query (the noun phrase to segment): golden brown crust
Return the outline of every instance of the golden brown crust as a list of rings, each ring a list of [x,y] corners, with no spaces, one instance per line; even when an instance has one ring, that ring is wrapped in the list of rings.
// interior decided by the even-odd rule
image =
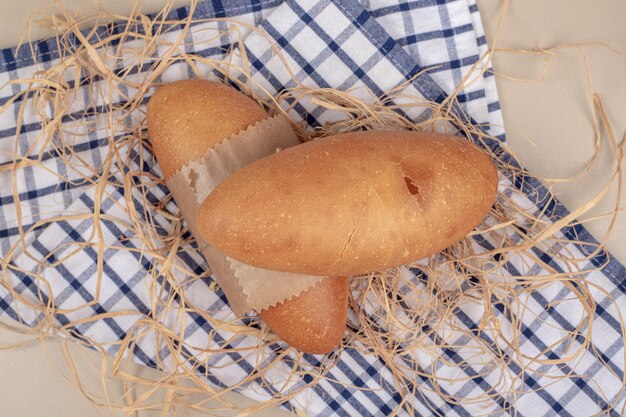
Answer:
[[[199,228],[206,240],[225,253],[243,262],[263,268],[309,274],[350,276],[397,266],[423,258],[449,246],[464,236],[481,222],[494,202],[497,191],[497,171],[491,158],[477,147],[455,136],[413,132],[356,132],[311,141],[255,162],[240,170],[215,189],[202,206]]]
[[[232,88],[220,83],[195,79],[175,82],[159,87],[148,102],[148,128],[154,150],[165,178],[170,177],[187,162],[200,156],[222,140],[258,121],[265,119],[269,116],[262,107],[251,99]]]
[[[222,84],[203,80],[187,80],[164,85],[155,92],[148,105],[148,128],[155,153],[165,177],[169,177],[189,161],[195,159],[224,139],[267,117],[267,113],[254,101],[233,89]],[[347,319],[347,297],[348,287],[346,279],[325,279],[316,286],[285,302],[260,313],[262,319],[292,346],[309,353],[325,353],[338,345],[344,332]]]
[[[326,353],[339,346],[345,333],[346,319],[348,307],[348,295],[349,289],[347,277],[328,277],[309,290],[272,308],[259,312],[261,319],[271,325],[272,330],[288,344],[308,353]],[[303,312],[315,312],[315,314],[303,314]]]

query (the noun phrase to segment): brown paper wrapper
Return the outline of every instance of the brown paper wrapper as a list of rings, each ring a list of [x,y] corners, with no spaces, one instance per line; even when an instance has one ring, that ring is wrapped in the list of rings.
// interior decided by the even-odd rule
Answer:
[[[270,155],[281,149],[299,144],[297,137],[285,117],[280,114],[259,122],[240,132],[224,140],[199,158],[188,163],[166,182],[192,233],[212,270],[214,276],[225,293],[235,314],[240,317],[251,311],[260,311],[298,295],[321,281],[324,277],[279,272],[253,267],[229,257],[207,244],[198,231],[196,219],[200,206],[213,189],[234,172],[254,161]]]

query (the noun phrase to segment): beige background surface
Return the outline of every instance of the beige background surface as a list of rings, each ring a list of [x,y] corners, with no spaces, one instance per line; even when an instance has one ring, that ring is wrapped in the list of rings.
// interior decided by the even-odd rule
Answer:
[[[558,51],[549,67],[546,79],[540,83],[521,83],[498,78],[498,85],[509,143],[532,173],[545,177],[568,177],[582,170],[593,154],[593,132],[588,101],[584,60],[576,47]],[[617,50],[621,55],[599,45],[582,47],[591,71],[594,91],[602,98],[609,118],[619,140],[626,129],[626,22],[626,2],[615,0],[531,0],[517,1],[513,0],[507,10],[497,45],[504,48],[547,48],[579,42],[603,41]],[[48,343],[46,350],[37,342],[28,346],[0,352],[0,409],[3,415],[16,417],[29,416],[81,417],[95,415],[111,416],[120,414],[100,407],[96,409],[66,379],[71,379],[63,365],[61,351],[56,343]],[[598,166],[587,176],[574,184],[557,184],[554,189],[562,202],[572,209],[585,202],[602,188],[616,163],[609,150],[609,143],[604,135]],[[26,19],[32,11],[48,4],[50,0],[0,0],[0,47],[15,44]],[[543,70],[542,57],[535,55],[515,55],[502,51],[493,59],[496,71],[507,76],[522,78],[540,78]],[[608,247],[621,262],[626,262],[626,215],[621,213]],[[493,42],[498,9],[503,0],[478,0],[488,39]],[[97,355],[83,348],[77,365],[91,386],[98,390],[99,376],[89,361],[97,360]],[[612,211],[617,187],[613,187],[610,194],[587,217],[600,215]],[[607,219],[592,221],[588,227],[596,237],[601,238],[607,225]],[[130,9],[130,1],[116,0],[108,2],[108,8],[122,13]],[[5,345],[22,340],[22,336],[0,330],[0,344]],[[64,2],[72,7],[95,8],[97,3],[87,0],[73,0]],[[145,1],[148,12],[164,2],[157,0]],[[156,372],[137,365],[135,371],[139,374]],[[138,416],[158,415],[158,412],[139,412]],[[113,389],[109,394],[113,398],[121,392]],[[34,37],[44,36],[45,32],[38,31]],[[233,401],[241,403],[244,399],[233,397]],[[275,410],[264,415],[279,415]]]

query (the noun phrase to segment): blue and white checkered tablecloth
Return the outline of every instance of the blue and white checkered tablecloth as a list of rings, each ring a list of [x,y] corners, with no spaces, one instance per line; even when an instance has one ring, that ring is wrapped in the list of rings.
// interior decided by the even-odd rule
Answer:
[[[36,64],[28,48],[0,50],[0,106],[8,106],[0,114],[0,247],[3,284],[13,287],[12,293],[0,285],[0,311],[7,316],[35,325],[39,316],[17,298],[47,302],[54,296],[56,327],[91,317],[72,328],[75,334],[105,344],[111,354],[118,353],[119,345],[150,313],[171,329],[183,329],[188,352],[202,358],[202,350],[228,341],[233,350],[199,362],[196,369],[219,387],[232,386],[245,378],[254,366],[276,357],[269,353],[243,356],[237,349],[257,345],[253,338],[216,331],[205,317],[190,310],[180,315],[174,309],[163,315],[151,311],[150,300],[159,281],[145,280],[158,262],[142,254],[139,238],[121,226],[128,215],[125,208],[130,204],[166,231],[171,219],[152,213],[150,204],[157,204],[169,195],[164,185],[150,187],[146,204],[138,190],[124,186],[123,172],[112,173],[120,186],[111,181],[104,191],[104,199],[96,203],[94,187],[80,179],[89,174],[87,167],[79,173],[70,170],[52,144],[35,156],[33,144],[43,128],[31,104],[26,105],[20,126],[17,122],[23,84],[6,84],[11,80],[31,77],[38,69],[48,68],[60,58],[55,41],[46,40],[33,43]],[[406,390],[415,390],[409,405],[404,404],[384,359],[349,346],[323,381],[299,394],[289,405],[311,415],[380,416],[392,413],[424,415],[454,415],[585,416],[594,414],[621,415],[621,408],[607,409],[607,403],[624,407],[624,344],[617,306],[626,314],[626,269],[601,253],[581,266],[591,271],[584,278],[606,290],[611,296],[596,291],[593,337],[589,343],[582,337],[573,339],[571,347],[557,343],[562,330],[572,331],[580,317],[580,306],[569,301],[575,288],[562,282],[524,294],[523,311],[507,311],[494,295],[494,307],[504,330],[521,320],[520,355],[511,355],[504,340],[495,340],[479,326],[485,307],[468,300],[455,310],[456,322],[473,333],[447,334],[449,347],[436,353],[443,360],[433,361],[436,334],[413,353],[416,379],[404,381]],[[475,0],[374,0],[316,1],[236,0],[201,2],[193,13],[197,21],[185,36],[185,51],[209,58],[223,59],[230,47],[245,48],[254,81],[274,94],[294,85],[283,61],[274,53],[268,39],[279,48],[293,74],[304,86],[345,89],[368,101],[411,79],[402,94],[441,102],[457,87],[488,48]],[[488,134],[505,141],[494,77],[487,71],[458,95],[459,104],[474,124],[489,124]],[[513,181],[502,179],[501,189],[516,188],[525,192],[519,203],[551,222],[568,214],[536,179],[519,175]],[[216,317],[232,317],[225,297],[209,278],[183,283],[186,301]],[[96,129],[77,135],[71,150],[89,166],[102,167],[111,142],[108,131]],[[503,274],[542,276],[546,265],[564,274],[562,263],[547,250],[534,249],[532,256],[509,259],[499,270]],[[289,114],[311,128],[345,116],[304,99]],[[274,386],[249,383],[239,390],[254,399],[267,399],[284,381],[293,363],[285,360],[270,371]],[[129,169],[161,176],[154,157],[145,148],[138,148],[120,157],[129,163]],[[156,351],[154,337],[147,333],[132,350],[135,360],[155,367],[157,355],[167,361],[168,350]],[[593,242],[583,226],[562,228],[557,249],[576,255],[589,250],[569,241],[577,237]],[[188,246],[179,252],[175,262],[199,274],[207,268],[204,259]],[[241,43],[227,35],[217,36],[210,29],[227,29],[235,24],[228,20],[201,20],[216,17],[228,17],[261,28],[262,34],[240,26]],[[94,106],[102,110],[107,103],[124,99],[113,95],[95,103],[78,100],[69,114],[87,119]],[[475,357],[477,343],[487,346],[506,363],[506,369],[497,370]],[[160,79],[167,82],[196,75],[188,64],[172,65]],[[39,158],[41,163],[11,170],[14,150],[28,159]],[[577,349],[582,349],[576,360],[565,365],[551,363]],[[474,244],[480,249],[498,247],[498,243],[477,235]],[[416,282],[425,277],[416,269],[403,269],[405,280]],[[131,76],[139,83],[150,75],[148,64]],[[296,389],[311,381],[306,376],[289,381],[289,389]],[[515,398],[500,396],[501,386],[516,386]],[[20,231],[33,229],[24,245],[15,246]],[[188,17],[189,7],[171,11],[173,19]],[[406,113],[418,122],[429,114],[412,109]],[[173,26],[164,37],[175,39],[183,28]],[[152,57],[156,61],[167,45],[158,45]],[[472,401],[484,393],[492,393],[488,402]],[[429,373],[440,376],[436,394]],[[98,259],[96,244],[104,245],[104,259]],[[528,368],[529,358],[539,354],[541,361]],[[196,69],[208,76],[211,69],[198,63]],[[34,272],[46,277],[46,286],[34,279]],[[316,365],[320,357],[304,355],[307,362]],[[136,114],[129,116],[129,127],[143,116]],[[75,252],[76,242],[94,243]],[[78,128],[72,117],[67,117],[68,129]],[[98,79],[81,79],[85,89]],[[97,206],[103,215],[95,220],[91,214]],[[38,223],[62,214],[67,216],[57,221]],[[174,203],[168,203],[169,212],[177,213]],[[120,27],[110,26],[101,30],[120,31]],[[416,79],[412,77],[427,68],[432,68]],[[608,263],[601,273],[592,269]],[[495,141],[493,149],[503,151]],[[121,131],[114,140],[123,140]]]

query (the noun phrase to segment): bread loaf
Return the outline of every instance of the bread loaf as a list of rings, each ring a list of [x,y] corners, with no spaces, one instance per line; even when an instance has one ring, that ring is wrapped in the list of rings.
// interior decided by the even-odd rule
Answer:
[[[398,131],[394,132],[357,132],[327,137],[296,146],[257,161],[236,172],[213,191],[200,208],[199,230],[206,240],[229,256],[251,265],[274,270],[321,275],[356,275],[402,265],[431,255],[455,243],[479,224],[494,203],[497,191],[497,171],[491,158],[476,146],[459,137],[439,134]]]
[[[232,88],[219,83],[202,80],[188,80],[168,84],[158,89],[149,101],[147,115],[149,132],[154,151],[165,177],[169,178],[188,162],[197,158],[224,139],[269,116],[257,103]],[[265,323],[292,346],[309,353],[325,353],[337,346],[341,341],[346,325],[348,287],[346,279],[326,278],[316,286],[280,304],[258,313]]]

